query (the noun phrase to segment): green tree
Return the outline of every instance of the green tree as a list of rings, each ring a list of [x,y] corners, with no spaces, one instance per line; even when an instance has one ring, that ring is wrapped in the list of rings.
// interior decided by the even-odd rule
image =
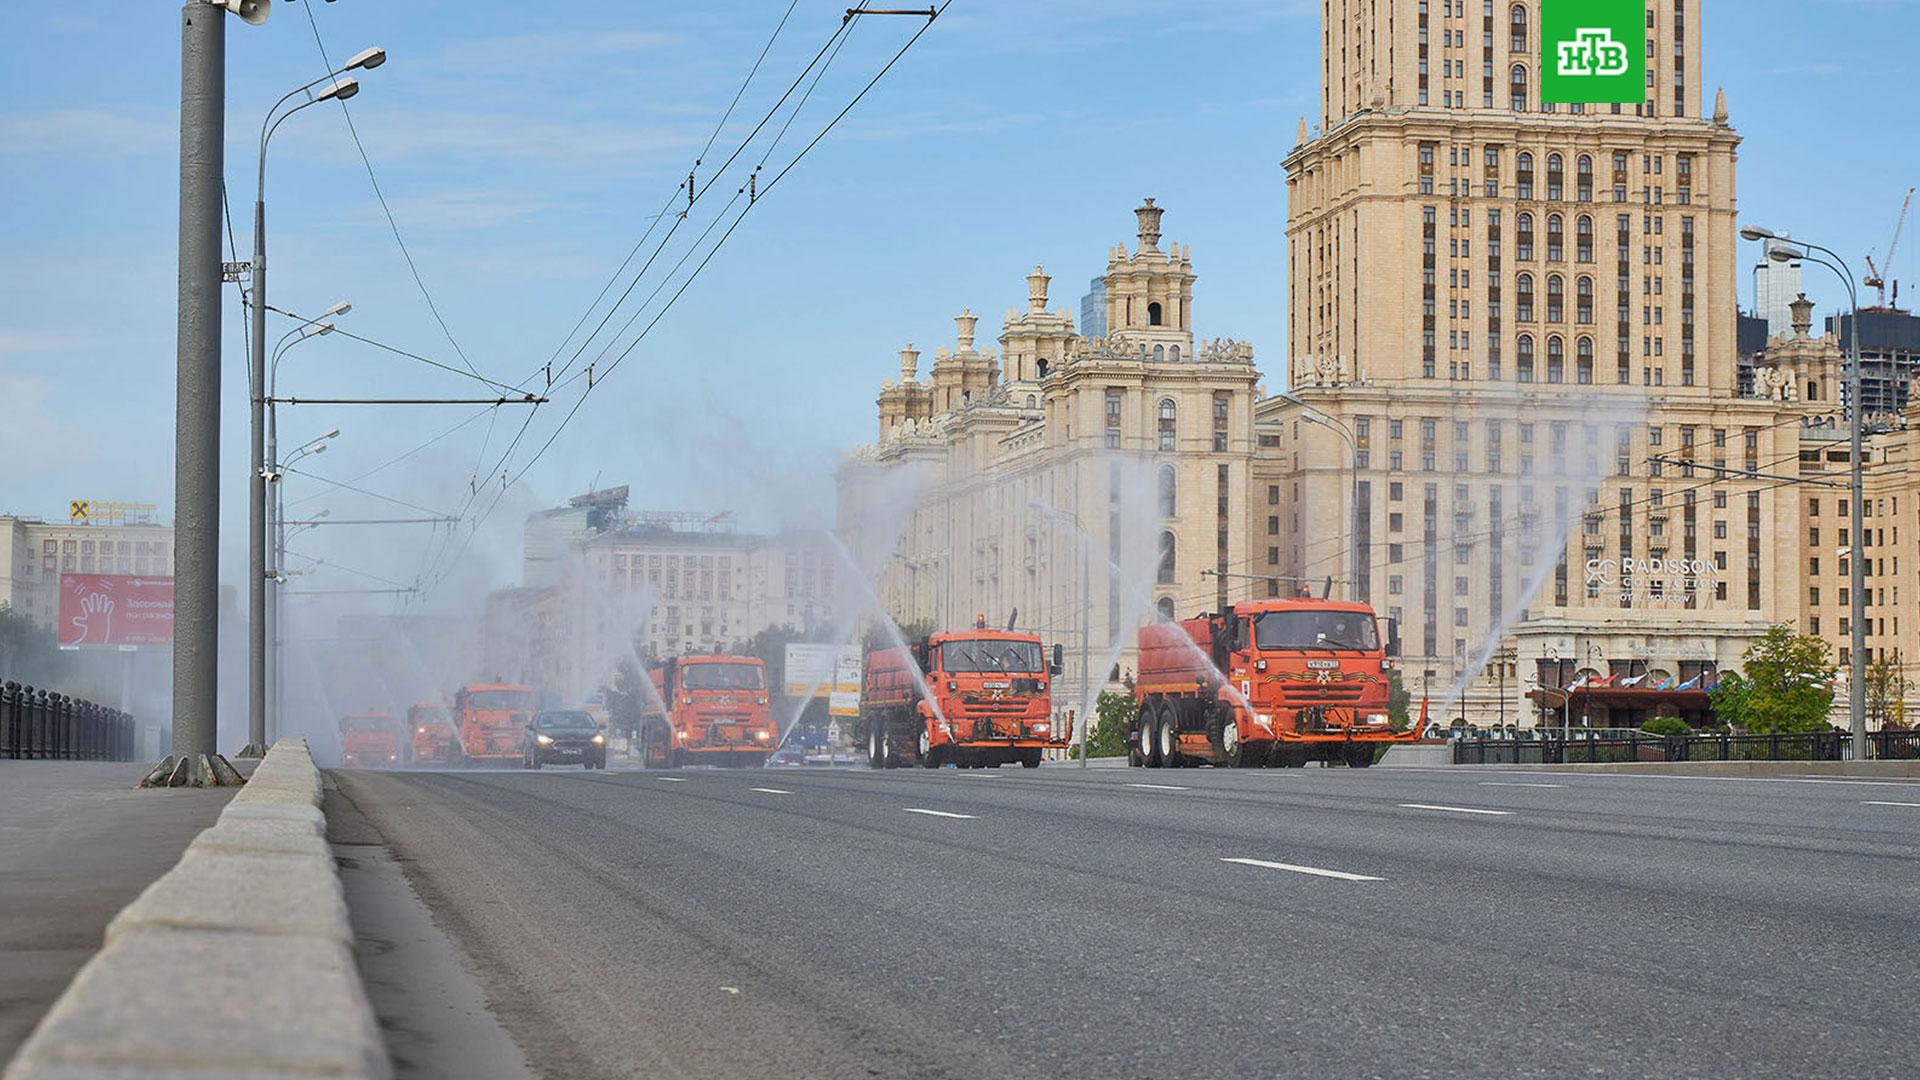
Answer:
[[[640,720],[650,695],[642,684],[647,677],[633,658],[622,658],[617,664],[612,685],[602,688],[611,728],[631,736],[638,731]]]
[[[1649,734],[1663,736],[1684,736],[1693,734],[1693,728],[1684,720],[1676,716],[1656,716],[1645,722],[1640,730]]]
[[[1100,693],[1096,701],[1096,713],[1093,727],[1088,737],[1087,754],[1093,758],[1125,756],[1128,745],[1127,733],[1138,705],[1131,695],[1109,690]],[[1079,750],[1076,746],[1072,754],[1077,760]]]
[[[1718,718],[1738,729],[1755,734],[1808,732],[1826,729],[1834,695],[1833,682],[1836,670],[1830,659],[1830,646],[1820,638],[1797,633],[1789,624],[1775,625],[1743,653],[1742,671],[1725,673],[1710,697]]]
[[[1866,703],[1866,714],[1870,724],[1877,722],[1882,727],[1904,727],[1904,700],[1911,686],[1904,675],[1902,665],[1894,663],[1884,649],[1878,657],[1866,667],[1864,684]]]
[[[70,691],[66,684],[71,676],[73,665],[71,655],[60,651],[53,633],[42,627],[30,617],[14,611],[9,604],[0,603],[0,680],[14,681],[42,688]]]
[[[1394,668],[1388,671],[1389,683],[1388,713],[1390,725],[1393,731],[1398,732],[1406,731],[1414,722],[1411,712],[1411,692],[1404,687],[1400,669]]]

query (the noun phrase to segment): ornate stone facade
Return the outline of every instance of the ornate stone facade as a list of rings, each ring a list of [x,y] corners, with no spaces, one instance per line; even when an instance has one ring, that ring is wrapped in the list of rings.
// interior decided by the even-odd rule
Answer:
[[[840,532],[853,547],[895,552],[881,573],[878,596],[896,620],[970,626],[977,613],[1002,626],[1017,608],[1019,625],[1067,646],[1066,687],[1096,689],[1115,668],[1131,668],[1134,628],[1156,610],[1188,614],[1216,605],[1225,591],[1217,573],[1244,566],[1257,375],[1251,345],[1226,339],[1196,340],[1193,327],[1193,263],[1185,246],[1161,242],[1162,209],[1149,198],[1136,212],[1137,244],[1110,248],[1103,278],[1108,333],[1098,339],[1079,336],[1067,311],[1048,307],[1050,279],[1039,266],[1027,277],[1027,308],[1005,313],[997,353],[977,349],[970,311],[956,318],[956,344],[937,351],[930,385],[917,379],[917,352],[902,350],[902,380],[885,384],[878,398],[881,439],[850,454],[839,475]]]
[[[1513,723],[1528,678],[1563,684],[1584,671],[1693,671],[1734,665],[1747,642],[1770,623],[1798,617],[1800,499],[1776,484],[1712,470],[1793,468],[1804,418],[1833,406],[1782,393],[1741,397],[1736,386],[1735,136],[1722,98],[1707,117],[1699,114],[1700,0],[1651,13],[1648,101],[1620,106],[1545,106],[1538,97],[1538,2],[1334,0],[1322,10],[1326,41],[1321,125],[1289,153],[1289,397],[1263,400],[1256,417],[1287,444],[1255,465],[1275,510],[1255,526],[1268,572],[1298,578],[1331,575],[1403,625],[1410,687],[1471,724]]]

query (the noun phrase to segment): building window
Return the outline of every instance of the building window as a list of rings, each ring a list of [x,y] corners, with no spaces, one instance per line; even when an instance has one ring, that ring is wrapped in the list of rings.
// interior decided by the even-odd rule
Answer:
[[[1173,533],[1169,531],[1161,533],[1159,545],[1159,561],[1157,579],[1158,584],[1173,584],[1176,580],[1176,541]]]
[[[1563,158],[1559,153],[1549,155],[1547,161],[1547,199],[1551,201],[1562,201],[1564,194],[1564,169]]]
[[[1516,257],[1523,261],[1531,261],[1534,257],[1534,219],[1531,213],[1520,213],[1516,220]]]
[[[1547,262],[1564,262],[1564,220],[1560,214],[1550,214],[1547,220]]]
[[[1519,274],[1516,280],[1516,317],[1519,322],[1534,322],[1534,281],[1531,274]]]
[[[1228,442],[1231,400],[1231,395],[1226,393],[1215,393],[1213,401],[1213,414],[1214,426],[1213,449],[1217,452],[1225,452],[1228,448]]]
[[[1547,281],[1546,319],[1550,322],[1564,322],[1564,280],[1558,275],[1550,275]]]
[[[1521,383],[1532,383],[1534,378],[1535,344],[1531,335],[1522,335],[1518,342],[1518,356],[1516,370],[1517,381]]]
[[[1110,449],[1118,449],[1121,444],[1121,420],[1123,393],[1120,389],[1108,389],[1105,393],[1105,446]]]
[[[1577,357],[1576,382],[1581,385],[1591,385],[1594,380],[1594,348],[1592,338],[1582,337],[1577,341]]]
[[[1516,199],[1531,200],[1534,196],[1534,159],[1531,153],[1521,152],[1516,159]]]
[[[1176,514],[1176,504],[1177,486],[1175,468],[1171,465],[1162,465],[1158,472],[1158,500],[1160,515],[1164,518],[1173,518]],[[1277,489],[1270,489],[1270,495],[1277,495]],[[1277,497],[1269,501],[1277,501]]]
[[[1546,381],[1550,383],[1560,383],[1564,381],[1564,343],[1562,338],[1556,335],[1549,337],[1547,343],[1548,351]]]
[[[1176,449],[1176,404],[1171,398],[1161,399],[1158,408],[1158,446],[1161,451],[1172,451]]]

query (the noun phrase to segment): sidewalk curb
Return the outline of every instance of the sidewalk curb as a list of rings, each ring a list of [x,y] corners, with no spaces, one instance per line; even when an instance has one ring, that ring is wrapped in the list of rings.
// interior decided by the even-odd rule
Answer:
[[[79,1078],[328,1077],[385,1080],[391,1076],[388,1056],[358,972],[342,885],[324,834],[320,776],[303,739],[284,739],[275,745],[213,826],[196,837],[178,863],[116,916],[107,929],[103,949],[86,964],[9,1064],[3,1080],[75,1080]]]

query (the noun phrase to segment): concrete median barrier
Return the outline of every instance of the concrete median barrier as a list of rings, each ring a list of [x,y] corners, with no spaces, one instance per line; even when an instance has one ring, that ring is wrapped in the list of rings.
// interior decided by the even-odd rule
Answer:
[[[320,777],[304,740],[283,740],[275,745],[214,826],[198,836],[174,868],[151,885],[110,923],[102,950],[85,966],[8,1066],[4,1080],[66,1080],[70,1078],[283,1077],[387,1078],[391,1075],[387,1053],[355,965],[352,931],[336,866],[325,839]]]

